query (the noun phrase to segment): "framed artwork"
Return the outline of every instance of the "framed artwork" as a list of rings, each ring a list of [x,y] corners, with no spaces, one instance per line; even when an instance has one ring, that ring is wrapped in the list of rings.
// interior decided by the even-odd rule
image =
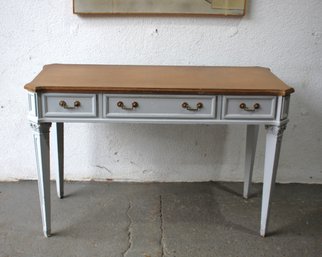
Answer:
[[[212,15],[235,16],[243,16],[245,13],[246,0],[73,0],[73,12],[76,14],[164,14],[169,15],[173,14],[196,15]]]

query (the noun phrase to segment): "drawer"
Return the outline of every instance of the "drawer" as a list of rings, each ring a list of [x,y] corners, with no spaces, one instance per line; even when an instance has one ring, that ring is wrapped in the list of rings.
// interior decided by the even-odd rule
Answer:
[[[131,95],[104,95],[104,116],[111,118],[123,118],[121,117],[129,118],[133,117],[146,118],[164,118],[168,119],[175,118],[183,118],[204,119],[215,118],[216,110],[216,97],[212,96],[172,96],[162,95],[158,96],[146,95],[139,95],[135,96]]]
[[[84,117],[97,117],[97,99],[96,94],[61,94],[49,93],[42,95],[42,109],[43,117],[67,117],[71,118],[73,117],[77,118]]]
[[[255,119],[271,120],[275,118],[276,102],[276,96],[223,96],[223,100],[222,117],[224,119]]]

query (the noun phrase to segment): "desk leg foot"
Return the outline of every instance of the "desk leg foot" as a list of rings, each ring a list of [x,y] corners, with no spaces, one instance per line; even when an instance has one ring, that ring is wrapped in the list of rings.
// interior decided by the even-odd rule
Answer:
[[[49,230],[45,231],[43,231],[44,233],[44,235],[46,238],[51,237],[51,231]]]
[[[64,123],[56,123],[56,132],[57,136],[56,140],[57,150],[57,162],[56,181],[57,196],[61,199],[64,197]]]
[[[252,176],[254,163],[256,148],[258,135],[259,125],[247,125],[246,149],[245,164],[244,183],[243,196],[246,200],[249,197],[249,193],[251,185]]]
[[[266,235],[268,224],[269,218],[270,204],[270,200],[274,186],[275,182],[278,163],[283,133],[287,125],[282,126],[266,126],[267,135],[266,136],[266,143],[265,158],[264,171],[263,188],[262,197],[261,220],[260,235],[264,237]]]
[[[37,165],[38,181],[38,186],[40,203],[42,220],[44,234],[47,238],[50,234],[51,228],[51,219],[50,196],[50,164],[49,141],[49,130],[52,123],[30,123],[33,130],[33,134]]]

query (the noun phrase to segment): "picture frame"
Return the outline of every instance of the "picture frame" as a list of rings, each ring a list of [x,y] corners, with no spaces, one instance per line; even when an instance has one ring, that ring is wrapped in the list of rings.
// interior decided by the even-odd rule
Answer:
[[[87,15],[95,14],[118,15],[126,14],[135,15],[141,14],[150,15],[204,15],[227,16],[245,16],[246,0],[73,0],[73,13]]]

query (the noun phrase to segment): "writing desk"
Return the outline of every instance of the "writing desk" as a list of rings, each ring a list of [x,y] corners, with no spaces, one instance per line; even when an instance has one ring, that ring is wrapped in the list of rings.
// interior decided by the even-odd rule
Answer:
[[[286,85],[266,68],[256,67],[210,67],[148,66],[94,65],[72,65],[54,64],[45,66],[38,76],[30,83],[24,86],[28,90],[29,114],[29,119],[33,132],[38,174],[38,184],[44,235],[49,237],[51,232],[50,195],[50,174],[49,131],[51,124],[55,124],[57,130],[58,168],[56,181],[58,196],[63,197],[64,153],[63,138],[65,122],[126,122],[170,124],[247,124],[247,131],[244,186],[243,197],[248,198],[251,182],[259,125],[265,125],[266,131],[266,143],[263,186],[261,215],[260,234],[265,237],[267,229],[270,204],[270,198],[275,181],[283,132],[286,128],[290,96],[294,89]]]

